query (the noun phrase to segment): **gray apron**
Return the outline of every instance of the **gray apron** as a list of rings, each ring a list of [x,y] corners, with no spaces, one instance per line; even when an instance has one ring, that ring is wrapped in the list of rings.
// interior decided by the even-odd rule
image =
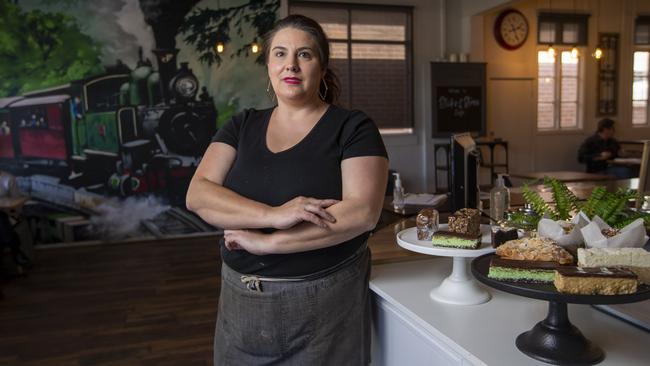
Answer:
[[[336,268],[317,278],[299,279],[268,279],[243,275],[222,264],[222,282],[214,344],[214,366],[294,365],[298,366],[313,365],[367,365],[370,361],[370,300],[368,284],[370,272],[370,251],[365,247]]]

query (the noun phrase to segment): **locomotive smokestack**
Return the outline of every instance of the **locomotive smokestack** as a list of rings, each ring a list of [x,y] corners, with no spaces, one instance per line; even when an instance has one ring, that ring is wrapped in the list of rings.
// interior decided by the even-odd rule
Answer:
[[[178,29],[183,22],[185,17],[199,0],[139,0],[140,7],[144,15],[145,21],[152,29],[157,47],[153,51],[157,58],[163,96],[164,100],[169,104],[171,96],[168,89],[170,80],[175,74],[177,70],[176,61],[176,56],[178,52],[175,39]]]
[[[156,49],[152,51],[156,55],[160,77],[160,82],[163,98],[166,103],[170,103],[172,97],[170,94],[169,85],[170,81],[177,72],[177,60],[176,56],[179,51],[178,49]]]

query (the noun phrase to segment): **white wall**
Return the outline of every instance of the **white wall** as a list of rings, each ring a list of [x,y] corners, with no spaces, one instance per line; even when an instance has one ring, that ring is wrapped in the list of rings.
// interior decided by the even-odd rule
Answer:
[[[470,46],[471,40],[471,20],[472,16],[501,4],[508,2],[509,0],[445,0],[446,28],[447,58],[449,53],[469,53],[471,48]]]

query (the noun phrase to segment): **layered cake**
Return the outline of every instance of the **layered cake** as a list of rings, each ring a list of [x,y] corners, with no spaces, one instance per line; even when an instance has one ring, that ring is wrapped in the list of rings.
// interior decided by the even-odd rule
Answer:
[[[513,228],[507,228],[496,226],[491,227],[491,237],[492,247],[496,248],[502,244],[508,241],[518,239],[518,234],[517,229]]]
[[[469,249],[476,249],[480,246],[481,240],[481,236],[463,234],[447,231],[439,231],[434,234],[433,235],[431,240],[434,247],[435,246],[452,248]]]
[[[560,264],[571,264],[574,260],[572,255],[567,251],[552,240],[547,238],[537,237],[533,238],[525,238],[509,241],[497,247],[496,254],[503,259],[556,262]]]
[[[489,269],[488,277],[496,280],[503,281],[529,283],[553,283],[555,275],[555,270],[560,264],[556,262],[542,261],[512,260],[492,257]]]
[[[623,268],[611,267],[591,267],[560,266],[556,269],[554,281],[554,285],[559,292],[572,294],[593,295],[606,295],[629,294],[636,292],[637,288],[637,276],[631,271]]]
[[[645,284],[650,284],[650,253],[642,248],[592,248],[588,249],[578,248],[578,265],[584,267],[624,267],[629,269],[635,273],[638,277],[639,281]]]
[[[480,235],[480,210],[468,208],[464,208],[455,212],[454,214],[449,216],[448,223],[449,231],[462,234],[470,235],[476,237]]]

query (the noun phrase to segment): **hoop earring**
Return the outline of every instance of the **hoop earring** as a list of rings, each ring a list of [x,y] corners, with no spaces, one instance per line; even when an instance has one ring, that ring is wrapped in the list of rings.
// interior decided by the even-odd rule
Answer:
[[[266,91],[269,96],[271,100],[271,102],[274,102],[276,97],[274,92],[272,92],[271,82],[270,79],[269,79]]]
[[[328,87],[326,82],[324,78],[322,80],[325,87],[325,91],[324,94],[321,94],[320,89],[319,87],[319,95],[322,100],[325,101],[328,91]]]

